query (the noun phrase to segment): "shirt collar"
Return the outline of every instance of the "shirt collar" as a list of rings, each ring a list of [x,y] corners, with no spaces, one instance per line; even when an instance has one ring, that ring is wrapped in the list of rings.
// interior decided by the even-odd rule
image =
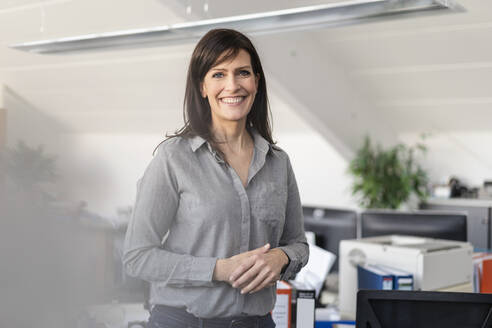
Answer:
[[[189,141],[192,151],[194,152],[204,144],[206,143],[206,140],[200,136],[195,136],[191,138],[190,137]]]
[[[265,153],[266,153],[271,149],[272,145],[266,140],[253,128],[251,128],[250,132],[251,132],[253,139],[256,150],[257,149]],[[192,151],[194,152],[206,143],[209,145],[205,139],[200,136],[195,136],[189,139],[189,140]],[[209,148],[210,150],[210,145]]]
[[[251,131],[251,133],[253,137],[255,148],[265,153],[266,153],[270,150],[271,144],[260,135],[256,130],[257,129],[252,128]]]

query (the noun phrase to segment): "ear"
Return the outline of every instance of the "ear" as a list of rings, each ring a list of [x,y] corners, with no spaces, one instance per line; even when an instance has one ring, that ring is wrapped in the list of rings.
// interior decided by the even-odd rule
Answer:
[[[257,90],[258,88],[258,86],[260,78],[261,78],[259,73],[257,73],[255,79],[255,84]]]

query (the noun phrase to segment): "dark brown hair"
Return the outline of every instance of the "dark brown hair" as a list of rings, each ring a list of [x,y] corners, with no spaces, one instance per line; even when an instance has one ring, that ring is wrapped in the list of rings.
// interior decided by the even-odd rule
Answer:
[[[200,39],[193,52],[188,69],[183,111],[184,126],[168,137],[182,136],[187,137],[200,136],[215,145],[210,132],[211,116],[211,110],[208,100],[201,95],[201,85],[207,72],[213,67],[226,61],[235,58],[241,49],[245,50],[250,55],[252,68],[254,75],[259,77],[257,92],[250,112],[247,117],[246,126],[255,128],[261,136],[270,143],[274,144],[271,134],[271,124],[265,77],[258,54],[248,37],[237,31],[230,29],[212,29]]]

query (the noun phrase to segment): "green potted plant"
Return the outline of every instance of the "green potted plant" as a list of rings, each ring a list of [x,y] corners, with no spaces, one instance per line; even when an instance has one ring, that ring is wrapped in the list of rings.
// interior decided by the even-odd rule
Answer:
[[[420,201],[425,200],[428,196],[427,186],[428,182],[428,178],[427,174],[415,160],[415,155],[416,151],[425,153],[426,147],[421,142],[414,146],[407,146],[401,143],[385,150],[379,144],[374,146],[371,142],[369,137],[366,137],[362,146],[357,152],[355,157],[349,164],[349,173],[354,177],[354,181],[352,185],[352,194],[358,197],[359,204],[365,208],[378,208],[397,209],[403,204],[408,201],[413,194],[417,196]]]

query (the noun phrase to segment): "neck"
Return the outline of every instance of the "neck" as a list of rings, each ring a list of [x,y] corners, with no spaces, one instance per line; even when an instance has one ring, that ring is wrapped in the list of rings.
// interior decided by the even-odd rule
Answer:
[[[227,122],[227,124],[218,124],[213,122],[211,130],[212,134],[214,138],[218,143],[218,147],[223,151],[230,151],[238,153],[248,148],[252,144],[252,139],[247,130],[245,121],[241,121],[239,122],[236,121],[232,122]]]

